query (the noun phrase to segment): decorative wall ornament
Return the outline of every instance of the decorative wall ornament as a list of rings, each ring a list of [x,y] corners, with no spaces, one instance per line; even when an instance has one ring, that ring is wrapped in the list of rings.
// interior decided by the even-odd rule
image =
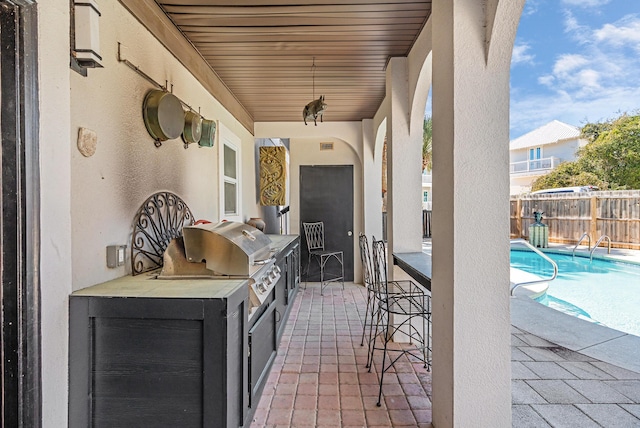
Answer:
[[[97,133],[94,131],[86,128],[80,127],[78,133],[77,145],[78,149],[83,156],[89,157],[95,154],[97,143]]]
[[[287,199],[288,161],[288,155],[286,147],[282,146],[269,146],[267,147],[260,147],[260,204],[264,206],[282,206],[287,205]]]
[[[163,254],[172,239],[182,236],[182,229],[184,225],[191,225],[195,222],[192,212],[183,200],[178,196],[169,192],[159,192],[150,196],[139,209],[134,218],[134,227],[131,244],[131,264],[133,276],[161,267],[163,263]]]
[[[307,124],[307,119],[313,119],[316,126],[317,126],[317,118],[320,117],[322,123],[323,112],[327,109],[327,105],[324,101],[324,95],[322,95],[317,99],[315,99],[315,58],[314,56],[312,67],[312,87],[313,85],[312,93],[314,100],[307,104],[303,109],[303,119],[306,126]]]

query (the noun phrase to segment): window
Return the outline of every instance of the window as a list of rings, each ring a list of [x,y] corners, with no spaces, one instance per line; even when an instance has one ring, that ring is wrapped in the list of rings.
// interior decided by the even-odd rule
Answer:
[[[223,160],[224,200],[224,215],[237,215],[238,213],[237,205],[238,197],[238,191],[237,162],[236,149],[225,143],[223,143]]]
[[[542,155],[541,151],[541,147],[536,147],[538,148],[530,148],[529,151],[529,169],[532,170],[539,169],[543,166],[540,160]]]
[[[220,141],[219,148],[220,194],[219,202],[220,206],[220,216],[221,220],[242,221],[241,202],[241,182],[240,159],[240,139],[227,128],[223,124],[219,124],[219,137]]]

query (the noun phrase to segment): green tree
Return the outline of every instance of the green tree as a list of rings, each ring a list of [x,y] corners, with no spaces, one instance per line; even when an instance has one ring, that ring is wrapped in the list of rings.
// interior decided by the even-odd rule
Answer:
[[[422,158],[422,168],[423,170],[432,171],[432,117],[424,118],[423,125],[423,135]]]
[[[579,161],[582,170],[594,173],[604,181],[608,182],[611,188],[618,189],[640,189],[640,116],[623,115],[618,118],[608,122],[600,130],[594,140],[578,151]]]
[[[532,191],[548,188],[587,185],[595,185],[603,189],[640,189],[640,115],[631,115],[623,114],[618,118],[596,123],[587,123],[581,130],[582,137],[590,142],[577,151],[577,161],[563,163],[548,174],[540,177],[532,184]]]
[[[532,185],[532,191],[534,191],[551,188],[566,187],[589,185],[595,185],[602,189],[607,187],[607,184],[598,178],[596,174],[589,172],[583,170],[577,161],[573,161],[562,163],[551,172],[536,179]]]

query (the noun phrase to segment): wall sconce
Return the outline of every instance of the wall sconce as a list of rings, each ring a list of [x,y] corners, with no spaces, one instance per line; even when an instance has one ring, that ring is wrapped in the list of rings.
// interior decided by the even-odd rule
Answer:
[[[99,18],[101,15],[95,0],[73,0],[73,16],[74,24],[73,28],[74,32],[72,42],[72,60],[80,69],[102,67],[100,54],[99,31]],[[85,72],[81,73],[86,75],[86,69]]]

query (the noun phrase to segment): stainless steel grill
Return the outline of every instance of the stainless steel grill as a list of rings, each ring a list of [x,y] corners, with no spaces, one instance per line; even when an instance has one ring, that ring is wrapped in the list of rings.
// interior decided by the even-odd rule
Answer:
[[[157,278],[161,280],[182,279],[247,279],[249,298],[249,319],[266,300],[280,278],[280,270],[275,264],[275,260],[272,256],[271,240],[259,230],[244,223],[230,222],[223,222],[216,224],[210,223],[183,227],[183,237],[173,239],[168,245],[163,256],[163,267]]]

